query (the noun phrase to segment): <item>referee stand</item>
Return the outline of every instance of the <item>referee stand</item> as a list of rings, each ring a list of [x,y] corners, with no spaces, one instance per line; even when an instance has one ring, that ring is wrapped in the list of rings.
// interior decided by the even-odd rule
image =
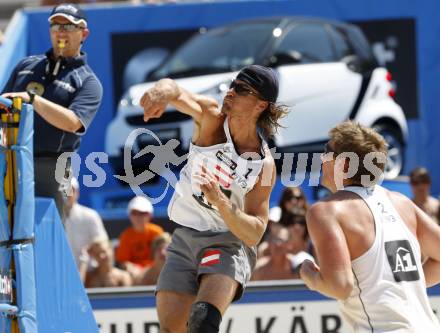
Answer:
[[[64,234],[64,230],[53,199],[34,197],[33,141],[33,109],[18,98],[11,100],[0,97],[0,251],[0,333],[71,332],[99,332],[90,305]]]

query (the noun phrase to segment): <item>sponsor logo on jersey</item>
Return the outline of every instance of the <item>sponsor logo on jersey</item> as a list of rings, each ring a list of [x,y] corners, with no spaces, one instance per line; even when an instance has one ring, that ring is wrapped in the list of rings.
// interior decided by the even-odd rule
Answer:
[[[237,167],[237,163],[233,161],[230,157],[226,156],[222,151],[217,151],[216,155],[217,159],[218,159],[227,165],[231,170],[235,170]]]
[[[32,81],[28,83],[26,87],[26,91],[29,91],[34,93],[37,95],[41,96],[44,94],[45,88],[41,83],[33,81]]]
[[[385,242],[385,249],[392,273],[396,282],[407,281],[416,281],[420,279],[418,269],[411,245],[408,240],[399,240],[393,241]]]
[[[232,175],[221,167],[218,163],[215,167],[214,176],[221,186],[227,189],[231,186],[232,182],[234,179]]]

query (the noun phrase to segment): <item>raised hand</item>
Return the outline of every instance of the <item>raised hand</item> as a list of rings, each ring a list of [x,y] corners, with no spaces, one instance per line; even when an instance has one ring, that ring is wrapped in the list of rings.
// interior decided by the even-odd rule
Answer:
[[[151,118],[159,118],[165,111],[166,107],[169,102],[169,97],[168,99],[165,93],[155,86],[145,92],[140,101],[140,105],[144,108],[144,121],[147,122]]]

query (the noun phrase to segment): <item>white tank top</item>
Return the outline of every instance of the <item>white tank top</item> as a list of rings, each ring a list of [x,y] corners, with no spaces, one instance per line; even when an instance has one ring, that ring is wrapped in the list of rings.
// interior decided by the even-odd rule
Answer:
[[[345,188],[345,190],[358,194],[368,205],[373,215],[376,233],[373,245],[360,257],[352,261],[355,284],[350,297],[344,301],[339,301],[342,313],[346,320],[353,328],[355,333],[379,333],[383,332],[404,333],[431,333],[440,332],[440,325],[431,308],[427,296],[425,279],[421,261],[421,253],[418,241],[399,215],[387,194],[385,189],[377,185],[372,188],[352,187]]]
[[[223,125],[227,142],[206,147],[200,147],[191,143],[187,163],[180,172],[180,177],[171,200],[168,206],[168,215],[171,220],[181,225],[201,231],[225,231],[229,230],[215,206],[210,205],[202,193],[198,184],[193,179],[192,175],[200,171],[200,167],[203,163],[208,171],[214,174],[222,190],[238,208],[244,209],[244,197],[254,186],[262,169],[265,148],[268,144],[262,139],[262,156],[257,153],[247,153],[239,156],[236,151],[229,130],[227,117]]]

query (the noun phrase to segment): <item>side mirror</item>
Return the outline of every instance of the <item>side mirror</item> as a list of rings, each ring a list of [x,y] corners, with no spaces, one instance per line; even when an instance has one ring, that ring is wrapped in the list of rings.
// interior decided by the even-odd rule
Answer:
[[[348,55],[342,59],[342,63],[343,61],[351,71],[356,72],[361,72],[362,70],[362,63],[358,56],[356,55]]]
[[[276,67],[284,65],[296,64],[301,62],[302,58],[303,58],[301,53],[297,51],[287,51],[289,52],[284,52],[276,53],[269,58],[268,63],[269,67]]]
[[[345,62],[348,68],[353,71],[359,73],[368,73],[372,71],[376,66],[374,62],[367,59],[363,59],[356,55],[350,55],[343,58],[341,62]]]

